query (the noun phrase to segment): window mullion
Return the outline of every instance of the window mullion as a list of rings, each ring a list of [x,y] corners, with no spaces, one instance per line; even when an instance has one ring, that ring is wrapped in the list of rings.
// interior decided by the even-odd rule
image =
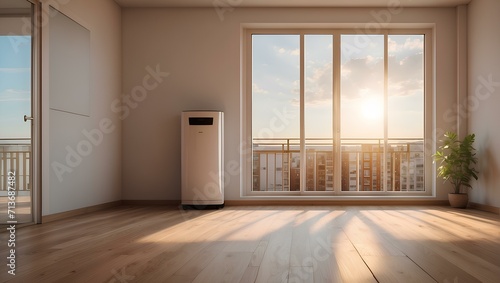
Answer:
[[[307,163],[306,158],[305,135],[305,100],[304,102],[305,94],[305,60],[304,39],[304,35],[302,32],[300,35],[300,76],[299,80],[300,88],[300,146],[300,184],[301,192],[306,191],[306,165]]]
[[[383,106],[384,112],[384,137],[383,156],[382,160],[383,164],[382,168],[383,172],[382,177],[383,182],[382,189],[384,191],[386,191],[390,188],[387,188],[388,173],[387,170],[387,162],[388,136],[388,60],[389,62],[388,55],[388,35],[387,30],[384,34],[384,108]]]
[[[334,191],[341,191],[341,175],[341,151],[340,128],[340,101],[341,61],[341,56],[340,52],[341,46],[340,38],[341,38],[339,33],[335,33],[333,36],[333,46],[332,50],[333,54],[333,60],[332,64],[333,72],[333,81],[332,79],[333,86],[332,91],[333,89],[333,128],[334,156],[333,160],[334,164]]]

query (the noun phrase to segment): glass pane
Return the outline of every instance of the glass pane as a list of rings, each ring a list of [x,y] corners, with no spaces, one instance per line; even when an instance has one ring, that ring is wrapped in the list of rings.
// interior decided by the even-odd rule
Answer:
[[[379,191],[383,189],[382,182],[382,159],[384,131],[384,35],[341,35],[341,155],[342,163],[341,174],[342,191]]]
[[[388,170],[388,190],[401,191],[424,191],[424,167],[423,150],[424,128],[424,35],[389,35],[388,40],[388,53],[389,57],[388,76],[389,88],[388,95],[388,126],[389,144],[387,160]]]
[[[26,223],[32,221],[32,203],[31,148],[31,123],[23,120],[24,115],[31,116],[31,102],[32,38],[25,24],[31,22],[30,15],[23,16],[18,13],[4,17],[0,17],[0,64],[0,223]],[[26,1],[11,1],[9,7],[5,11],[0,3],[0,12],[8,13],[17,7],[21,12],[32,5]]]
[[[424,159],[422,142],[414,141],[390,141],[387,156],[388,185],[387,188],[391,191],[425,191],[424,180]]]
[[[348,138],[384,138],[383,125],[384,111],[383,107],[384,91],[384,35],[341,35],[341,136]]]
[[[300,104],[300,39],[299,35],[252,35],[252,127],[253,149],[253,191],[290,191],[292,185],[291,172],[297,173],[300,163],[299,155],[291,156],[299,152],[300,124],[299,108]]]
[[[13,138],[29,138],[31,134],[30,124],[23,121],[23,116],[26,115],[30,116],[31,110],[31,36],[6,36],[0,35],[0,130],[0,139]]]
[[[333,78],[332,64],[333,60],[332,48],[333,44],[333,35],[305,35],[305,102],[305,125],[306,149],[307,162],[306,167],[306,191],[333,191],[333,122],[332,118],[333,100],[332,82]]]

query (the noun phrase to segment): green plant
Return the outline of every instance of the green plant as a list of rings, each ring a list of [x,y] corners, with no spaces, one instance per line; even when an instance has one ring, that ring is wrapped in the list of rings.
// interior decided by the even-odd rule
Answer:
[[[442,141],[442,145],[438,147],[437,151],[433,156],[435,161],[439,162],[438,172],[438,176],[443,178],[444,182],[449,181],[454,187],[454,193],[458,195],[462,186],[472,188],[470,182],[473,178],[477,180],[478,178],[477,174],[479,173],[474,166],[477,162],[476,154],[473,145],[475,138],[475,134],[468,134],[461,142],[458,138],[456,133],[450,132],[446,132]]]

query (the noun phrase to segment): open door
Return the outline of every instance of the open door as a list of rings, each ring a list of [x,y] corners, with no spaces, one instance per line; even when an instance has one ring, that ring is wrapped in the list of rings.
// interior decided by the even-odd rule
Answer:
[[[35,172],[39,169],[36,165],[39,159],[34,137],[38,125],[35,121],[37,110],[38,93],[37,88],[37,52],[36,31],[34,23],[35,3],[25,0],[0,1],[0,224],[18,224],[39,222],[34,199],[38,197],[34,190],[39,189]]]

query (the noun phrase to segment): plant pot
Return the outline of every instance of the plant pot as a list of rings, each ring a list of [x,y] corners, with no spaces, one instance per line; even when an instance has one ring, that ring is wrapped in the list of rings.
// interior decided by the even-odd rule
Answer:
[[[460,194],[453,193],[449,193],[448,196],[449,202],[452,208],[466,208],[468,203],[468,194],[464,193],[458,193]]]

